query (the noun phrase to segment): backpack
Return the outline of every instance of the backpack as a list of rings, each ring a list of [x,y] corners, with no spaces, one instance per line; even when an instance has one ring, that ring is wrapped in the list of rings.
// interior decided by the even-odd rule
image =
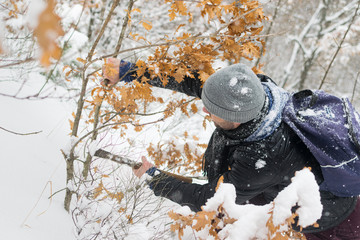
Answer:
[[[347,98],[339,98],[320,90],[304,90],[290,95],[289,99],[283,111],[283,121],[292,128],[305,144],[320,164],[324,180],[320,185],[320,190],[330,191],[337,196],[343,197],[356,196],[360,195],[360,116]]]

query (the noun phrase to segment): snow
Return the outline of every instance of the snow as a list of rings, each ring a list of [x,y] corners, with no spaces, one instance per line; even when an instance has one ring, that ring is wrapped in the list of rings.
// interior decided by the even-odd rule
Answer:
[[[248,94],[251,90],[250,88],[245,87],[241,89],[240,93],[244,95]]]
[[[311,109],[307,109],[305,110],[299,111],[299,114],[303,116],[316,116],[320,114],[318,113],[317,113],[313,110]]]
[[[286,220],[292,216],[291,208],[298,203],[299,207],[296,212],[299,216],[299,225],[305,227],[313,224],[321,217],[322,207],[320,200],[319,188],[317,184],[314,176],[309,169],[306,168],[296,173],[292,180],[292,184],[287,187],[274,199],[273,203],[261,206],[251,205],[253,204],[237,205],[235,202],[236,195],[235,188],[232,184],[224,183],[221,184],[213,197],[207,201],[203,209],[206,212],[217,211],[220,205],[224,208],[229,218],[237,219],[234,223],[226,225],[218,234],[220,239],[232,240],[243,239],[254,239],[263,240],[268,239],[268,231],[266,226],[272,210],[273,214],[273,223],[277,226],[281,226],[281,230],[287,230]],[[184,216],[195,215],[188,207],[182,207],[174,211]],[[205,230],[197,232],[193,230],[194,234],[197,239],[208,239],[208,234]]]
[[[76,190],[80,193],[77,199],[73,199],[71,214],[65,211],[63,205],[66,183],[66,163],[62,153],[69,153],[73,145],[80,140],[76,137],[70,137],[69,119],[73,119],[71,115],[75,108],[75,103],[61,98],[62,94],[66,95],[58,85],[51,98],[30,100],[25,97],[35,95],[45,81],[44,76],[38,73],[38,69],[31,68],[32,72],[18,81],[0,82],[0,92],[15,97],[7,97],[0,95],[0,106],[2,113],[0,120],[0,127],[18,133],[33,133],[26,135],[19,135],[0,129],[1,160],[0,177],[2,184],[2,196],[0,200],[0,239],[55,240],[89,239],[96,234],[101,239],[107,239],[108,234],[113,230],[126,232],[124,239],[166,239],[177,239],[176,235],[168,234],[171,222],[167,215],[168,210],[176,208],[176,212],[183,215],[193,214],[188,207],[178,208],[178,205],[154,196],[141,180],[135,180],[129,167],[117,171],[119,166],[97,159],[95,166],[107,166],[109,171],[115,173],[111,177],[103,178],[105,187],[114,186],[115,190],[131,179],[136,187],[140,188],[146,201],[139,203],[140,210],[134,214],[149,213],[138,220],[134,224],[124,221],[125,213],[119,213],[120,204],[116,200],[102,201],[106,198],[102,196],[96,201],[89,201],[86,195],[94,192],[82,184],[80,190],[74,181],[70,181],[67,186],[72,190]],[[271,205],[260,206],[235,204],[235,188],[230,184],[222,184],[213,198],[209,199],[204,209],[211,210],[222,204],[230,216],[237,219],[236,223],[227,225],[218,236],[229,239],[250,239],[255,236],[260,239],[267,235],[265,226]],[[148,142],[165,143],[172,138],[177,146],[182,146],[186,143],[203,143],[202,141],[209,138],[213,127],[208,127],[206,131],[200,127],[203,117],[200,112],[189,121],[179,110],[174,117],[152,128],[146,128],[142,132],[131,135],[143,149],[138,151],[114,148],[117,153],[136,159],[145,154]],[[275,200],[277,208],[274,209],[274,218],[280,224],[288,214],[288,207],[297,201],[301,207],[298,211],[302,225],[311,224],[321,210],[317,189],[313,182],[313,177],[306,173],[299,173],[293,181],[294,183]],[[70,46],[63,58],[69,60],[87,50],[84,46],[89,43],[87,36],[76,30],[69,30],[61,41],[69,41]],[[26,15],[12,21],[12,25],[19,27],[26,22],[31,28],[37,25],[36,17],[45,7],[43,0],[32,0]],[[81,4],[69,7],[64,4],[59,12],[63,19],[62,24],[68,26],[75,24],[82,12]],[[113,144],[123,140],[114,132],[99,133],[101,141],[93,141],[85,148],[92,156],[98,147],[106,145],[107,141]],[[184,125],[189,133],[199,136],[200,140],[191,140],[187,138],[173,137],[184,135]],[[10,71],[0,69],[1,75],[12,79],[16,70]],[[205,229],[197,234],[205,239],[213,239]],[[56,85],[48,83],[42,93],[54,90]],[[256,164],[257,168],[265,167],[266,162],[259,160]],[[230,86],[236,86],[238,79],[231,79]],[[139,189],[128,186],[127,194]],[[240,94],[248,94],[249,89],[242,88]],[[115,223],[125,225],[120,230],[115,227]],[[191,231],[187,235],[188,239],[195,239]],[[0,37],[4,37],[1,29],[4,24],[0,22]],[[164,91],[159,91],[158,95],[165,98],[170,96],[163,96]],[[98,177],[108,172],[99,170]],[[203,180],[196,180],[200,184],[204,184]],[[218,61],[217,66],[226,63]],[[179,124],[180,120],[184,120],[185,124]],[[179,174],[185,173],[183,168]]]
[[[319,187],[317,184],[314,176],[308,168],[298,171],[292,179],[292,184],[288,186],[281,192],[277,196],[274,201],[275,205],[274,212],[274,224],[277,225],[283,222],[283,221],[291,216],[291,207],[298,203],[299,207],[296,211],[299,215],[299,225],[305,227],[314,224],[321,216],[323,208],[320,201],[320,196]]]
[[[233,87],[237,84],[238,80],[236,77],[232,77],[234,78],[230,79],[229,86],[232,87]]]
[[[27,13],[26,11],[25,21],[31,28],[35,28],[38,24],[38,17],[41,13],[46,7],[46,3],[42,0],[33,0],[29,2]]]
[[[4,41],[5,36],[4,35],[5,31],[4,27],[5,29],[5,25],[2,19],[0,17],[0,49],[2,49],[2,51],[5,51],[3,44],[2,44]]]
[[[117,203],[112,204],[91,202],[84,197],[78,201],[78,210],[71,215],[63,209],[64,190],[57,193],[49,199],[50,195],[65,187],[65,163],[60,148],[67,152],[78,139],[69,137],[70,131],[68,121],[74,106],[60,99],[24,100],[0,96],[0,106],[4,113],[0,122],[1,127],[20,133],[25,133],[41,131],[37,134],[22,136],[6,132],[1,130],[0,138],[2,149],[1,158],[4,159],[0,172],[0,180],[4,183],[2,188],[6,195],[0,199],[1,206],[7,206],[0,209],[0,224],[4,227],[0,234],[0,239],[26,239],[30,240],[65,239],[86,239],[93,233],[99,232],[105,236],[112,227],[105,225],[101,229],[99,224],[90,224],[89,219],[103,219],[108,216],[115,217],[114,213]],[[260,206],[235,204],[235,188],[230,184],[222,184],[213,198],[209,199],[204,209],[211,210],[222,204],[231,217],[238,219],[234,224],[226,226],[218,236],[227,236],[227,239],[250,239],[255,236],[260,239],[266,235],[265,225],[268,218],[271,205]],[[274,221],[279,223],[289,216],[289,207],[297,202],[302,207],[298,210],[301,224],[306,225],[310,224],[317,219],[322,208],[319,202],[318,188],[314,184],[314,179],[309,172],[303,170],[293,179],[293,183],[275,199],[276,206],[283,206],[274,209]],[[150,224],[143,220],[136,224],[129,224],[126,229],[128,235],[123,239],[145,239],[157,233],[160,225],[164,230],[169,229],[169,220],[166,216],[166,211],[179,205],[164,201],[168,207],[163,207],[163,217],[158,213],[152,214],[153,218]],[[32,75],[37,80],[26,83],[20,96],[30,95],[42,85],[38,75]],[[19,87],[15,84],[10,84],[2,90],[12,94]],[[186,216],[192,213],[188,207],[177,208],[176,212]],[[89,151],[93,153],[99,143],[94,141],[89,146]],[[205,238],[211,239],[204,230],[197,234]],[[267,163],[260,159],[256,167],[263,167]],[[194,129],[188,131],[199,131],[195,123],[191,123]],[[194,235],[187,232],[187,239],[193,239]],[[152,195],[151,190],[146,190],[151,198],[158,199]],[[178,239],[175,235],[171,238],[167,234],[165,239]],[[81,228],[81,232],[76,238],[75,235]],[[184,127],[178,126],[180,133]],[[154,132],[146,132],[150,137]],[[76,216],[76,227],[73,220]],[[69,187],[74,183],[70,182]],[[109,179],[109,183],[114,180]]]
[[[255,164],[255,169],[259,169],[265,167],[266,165],[266,161],[259,159]]]
[[[50,195],[65,187],[65,162],[59,148],[65,145],[68,138],[69,128],[68,124],[69,110],[66,104],[53,99],[45,99],[40,101],[18,100],[13,98],[0,96],[0,107],[2,111],[0,126],[9,130],[20,133],[41,132],[37,134],[22,136],[13,134],[0,129],[1,162],[0,175],[0,180],[2,184],[2,196],[0,200],[0,239],[20,239],[39,240],[52,239],[56,240],[75,239],[72,230],[73,226],[70,215],[63,208],[64,191],[57,193],[49,199]],[[2,85],[1,92],[13,92],[16,88],[10,88]],[[29,82],[27,82],[24,93],[28,90]]]

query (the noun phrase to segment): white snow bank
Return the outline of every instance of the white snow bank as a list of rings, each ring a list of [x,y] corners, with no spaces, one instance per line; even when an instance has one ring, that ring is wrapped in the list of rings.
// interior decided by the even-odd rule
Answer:
[[[51,194],[65,187],[65,162],[60,151],[67,141],[69,132],[68,115],[70,111],[66,109],[66,104],[61,103],[57,100],[47,99],[38,101],[18,100],[13,98],[0,96],[0,107],[1,111],[0,127],[19,133],[41,132],[37,134],[23,136],[14,134],[0,129],[0,144],[1,148],[0,155],[1,162],[0,179],[2,190],[2,196],[0,200],[0,239],[54,240],[75,239],[72,231],[73,225],[70,215],[63,209],[64,191],[59,193],[48,199]],[[5,88],[3,84],[0,92],[10,94],[19,87],[14,84],[11,89],[12,84],[7,84]],[[24,95],[31,87],[29,81],[24,87]],[[38,86],[42,82],[39,78],[35,78]]]

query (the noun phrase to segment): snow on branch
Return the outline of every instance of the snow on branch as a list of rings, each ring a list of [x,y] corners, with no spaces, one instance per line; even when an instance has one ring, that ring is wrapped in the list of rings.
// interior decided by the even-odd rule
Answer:
[[[355,8],[359,1],[357,0],[353,0],[353,1],[349,3],[349,4],[344,7],[339,11],[330,16],[326,17],[326,21],[329,22],[335,21],[343,15],[349,11],[353,11],[354,7]]]
[[[280,85],[283,86],[285,85],[291,73],[291,71],[295,63],[300,46],[306,54],[306,52],[307,52],[305,47],[301,43],[308,33],[313,26],[318,24],[319,23],[318,16],[321,11],[325,6],[321,1],[320,1],[319,5],[307,24],[303,29],[299,35],[299,36],[293,39],[297,39],[296,44],[295,44],[289,61],[285,68],[285,73]]]

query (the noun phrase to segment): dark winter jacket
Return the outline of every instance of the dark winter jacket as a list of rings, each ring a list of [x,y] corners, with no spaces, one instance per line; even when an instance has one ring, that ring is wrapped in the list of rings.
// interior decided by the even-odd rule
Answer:
[[[323,181],[320,166],[304,144],[290,128],[282,121],[271,135],[261,140],[246,142],[245,139],[254,132],[264,117],[260,118],[241,125],[236,129],[228,131],[220,129],[215,130],[209,142],[208,147],[204,155],[204,170],[207,174],[209,182],[204,185],[185,183],[162,173],[153,177],[151,187],[156,195],[165,197],[182,205],[186,205],[195,211],[199,211],[206,201],[214,195],[218,179],[223,175],[225,183],[231,183],[235,186],[237,196],[236,200],[237,204],[251,203],[261,205],[271,202],[283,188],[290,184],[292,178],[297,171],[307,167],[311,168],[319,184]],[[312,232],[321,231],[336,226],[346,218],[354,209],[357,199],[353,197],[344,198],[335,196],[329,192],[321,191],[321,200],[324,208],[322,218],[318,220],[319,228],[308,227],[302,232]],[[192,79],[187,77],[180,84],[170,79],[165,88],[181,92],[188,95],[201,98],[201,83],[198,78]],[[159,80],[154,79],[149,82],[152,86],[164,87]],[[262,81],[268,81],[269,77],[258,75]],[[267,107],[265,104],[262,114],[266,114]]]

